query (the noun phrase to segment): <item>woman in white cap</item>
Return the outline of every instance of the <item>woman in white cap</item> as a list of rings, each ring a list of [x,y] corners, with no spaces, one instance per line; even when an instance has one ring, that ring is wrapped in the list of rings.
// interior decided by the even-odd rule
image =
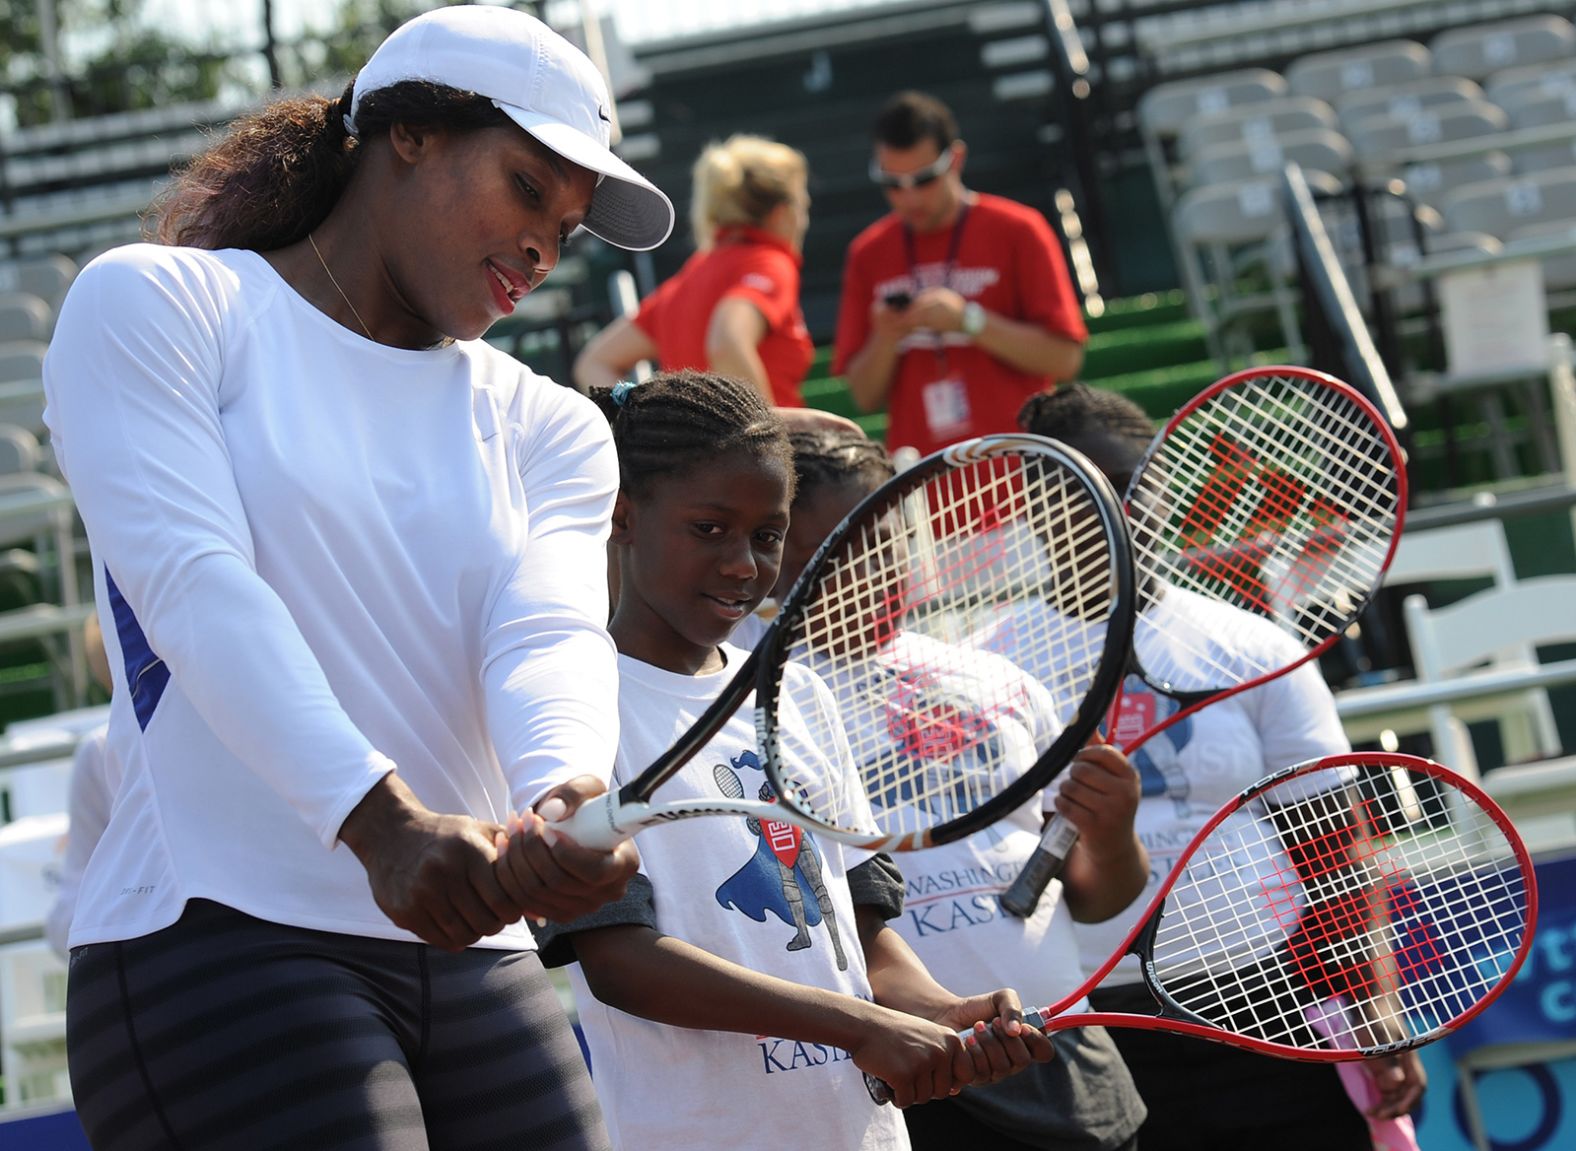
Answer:
[[[577,1044],[536,956],[529,922],[581,916],[620,893],[638,863],[634,849],[584,850],[542,828],[606,786],[617,744],[615,651],[605,632],[604,548],[618,473],[606,422],[586,399],[537,375],[478,339],[556,266],[565,239],[580,228],[630,249],[658,246],[673,226],[668,199],[610,153],[607,90],[586,57],[534,18],[504,7],[447,7],[409,21],[384,42],[340,100],[285,100],[239,122],[179,179],[158,210],[152,243],[112,250],[82,272],[64,305],[46,367],[47,420],[92,543],[98,603],[115,678],[109,740],[123,774],[109,822],[84,875],[71,933],[68,1038],[74,1100],[94,1148],[592,1148],[607,1142]]]

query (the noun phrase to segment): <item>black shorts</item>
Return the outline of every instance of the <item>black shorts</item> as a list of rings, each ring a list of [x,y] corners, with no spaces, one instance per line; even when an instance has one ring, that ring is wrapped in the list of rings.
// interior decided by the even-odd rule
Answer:
[[[175,925],[142,938],[78,947],[71,956],[67,1010],[69,1068],[77,1112],[96,1151],[256,1151],[269,1148],[321,1151],[456,1151],[487,1148],[580,1151],[610,1147],[584,1061],[555,992],[535,953],[477,949],[454,954],[416,944],[273,925],[209,901],[192,901]]]

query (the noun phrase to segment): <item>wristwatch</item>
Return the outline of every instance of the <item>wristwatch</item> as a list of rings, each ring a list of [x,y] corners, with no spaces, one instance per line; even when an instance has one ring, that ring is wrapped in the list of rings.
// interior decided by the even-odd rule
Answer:
[[[976,337],[982,333],[987,323],[987,313],[981,304],[976,301],[968,301],[964,306],[961,317],[961,332],[972,338]]]

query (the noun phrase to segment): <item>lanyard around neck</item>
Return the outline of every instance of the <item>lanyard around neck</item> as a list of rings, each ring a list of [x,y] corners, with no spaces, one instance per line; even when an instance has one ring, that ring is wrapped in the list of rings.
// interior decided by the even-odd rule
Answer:
[[[958,216],[951,229],[940,285],[951,288],[951,281],[970,209],[969,202],[965,198],[961,204]],[[909,275],[916,293],[920,286],[918,279],[915,235],[911,227],[904,223],[903,236]]]

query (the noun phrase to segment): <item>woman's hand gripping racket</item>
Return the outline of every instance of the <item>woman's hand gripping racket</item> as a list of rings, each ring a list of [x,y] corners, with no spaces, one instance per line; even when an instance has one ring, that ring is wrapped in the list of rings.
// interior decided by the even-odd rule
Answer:
[[[1119,683],[1131,637],[1135,590],[1125,522],[1109,483],[1081,456],[1039,436],[1007,435],[968,440],[920,461],[864,499],[825,541],[783,602],[769,631],[723,692],[665,756],[624,787],[584,804],[560,827],[582,845],[610,846],[654,824],[696,816],[729,815],[793,824],[870,850],[913,850],[966,837],[1022,804],[1065,766],[1098,724]],[[985,608],[1049,597],[1066,604],[1066,627],[1045,629],[1028,641],[1075,657],[1084,670],[1056,734],[1047,732],[1032,769],[1024,773],[1022,751],[997,738],[989,717],[1021,706],[1021,677],[1006,661],[995,680],[979,677],[977,653],[961,642],[969,619]],[[753,694],[760,758],[770,791],[759,799],[719,784],[715,797],[654,800],[660,790]],[[854,676],[902,632],[926,637],[925,658],[904,676]],[[925,686],[957,674],[972,674],[976,709],[964,714]],[[809,667],[832,689],[820,708],[802,702]],[[779,710],[792,707],[796,723],[779,724]]]
[[[1531,859],[1507,816],[1479,789],[1438,763],[1400,754],[1358,752],[1311,761],[1278,772],[1247,789],[1219,810],[1188,845],[1123,945],[1082,986],[1054,1005],[1025,1013],[1025,1020],[1046,1031],[1086,1025],[1136,1027],[1202,1037],[1278,1057],[1317,1062],[1355,1061],[1423,1045],[1454,1031],[1481,1012],[1509,985],[1530,950],[1538,899]],[[1135,955],[1157,1014],[1070,1012],[1127,955]]]
[[[1218,381],[1177,412],[1155,438],[1129,483],[1125,499],[1140,591],[1131,672],[1181,706],[1159,721],[1124,708],[1120,688],[1107,736],[1126,753],[1207,705],[1270,681],[1320,656],[1355,622],[1381,584],[1402,528],[1407,487],[1401,449],[1386,420],[1360,393],[1328,375],[1296,367],[1260,367]],[[1077,840],[1077,830],[1059,815],[1049,821],[1040,845],[1000,901],[1008,913],[1028,917]]]

